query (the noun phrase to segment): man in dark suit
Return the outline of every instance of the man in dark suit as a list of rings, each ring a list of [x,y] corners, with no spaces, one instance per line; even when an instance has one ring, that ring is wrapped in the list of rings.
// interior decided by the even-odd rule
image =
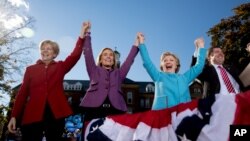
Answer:
[[[224,65],[225,56],[221,48],[217,47],[213,47],[209,48],[207,57],[208,61],[206,66],[204,67],[203,72],[197,78],[208,85],[207,93],[207,97],[209,95],[214,95],[220,93],[230,93],[227,89],[224,81],[223,80],[219,70],[218,66],[221,66],[226,69],[227,74],[233,86],[235,92],[233,93],[239,93],[243,85],[242,84],[238,76],[239,76],[240,72],[236,68],[236,67]],[[196,61],[196,59],[195,54],[192,59],[192,66]]]
[[[197,140],[198,136],[202,132],[204,126],[210,124],[210,118],[212,115],[212,107],[217,97],[224,95],[234,95],[244,91],[242,82],[239,80],[240,71],[238,71],[238,67],[231,66],[227,66],[224,64],[225,56],[221,48],[217,47],[212,47],[208,49],[207,59],[207,63],[204,68],[201,74],[197,78],[204,84],[205,98],[199,100],[197,108],[198,108],[199,114],[195,114],[184,119],[182,121],[180,124],[182,128],[175,131],[179,134],[185,134],[188,138],[192,138],[193,140]],[[196,50],[192,59],[192,65],[196,64],[196,56],[198,48],[196,40],[195,42]],[[214,124],[215,119],[211,120],[211,124]],[[247,49],[248,53],[250,51]]]
[[[242,91],[244,91],[244,87],[242,83],[239,78],[240,72],[237,68],[238,67],[224,65],[225,56],[221,48],[217,47],[212,47],[208,49],[207,61],[208,61],[204,68],[202,72],[198,77],[199,80],[203,82],[203,83],[207,89],[205,90],[206,98],[199,103],[201,108],[202,107],[206,107],[205,110],[200,111],[204,119],[208,122],[212,113],[211,112],[211,107],[215,100],[216,93],[217,94],[237,94]],[[226,71],[226,75],[227,75],[230,82],[227,82],[232,86],[232,90],[229,90],[225,81],[224,80],[222,75],[220,71],[220,67],[224,68]],[[192,64],[190,65],[194,65],[196,61],[196,51],[192,59]]]

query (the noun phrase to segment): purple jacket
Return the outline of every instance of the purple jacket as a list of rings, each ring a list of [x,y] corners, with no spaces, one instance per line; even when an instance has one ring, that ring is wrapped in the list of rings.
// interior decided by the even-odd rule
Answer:
[[[85,61],[88,74],[90,78],[90,86],[87,91],[83,99],[80,104],[80,106],[85,107],[97,107],[101,106],[106,98],[108,96],[111,103],[115,108],[123,111],[127,111],[127,107],[123,97],[123,93],[121,89],[121,86],[124,79],[125,79],[128,72],[139,50],[138,47],[134,46],[132,47],[130,52],[127,58],[120,68],[114,69],[109,71],[101,67],[96,65],[95,62],[93,55],[91,44],[91,39],[90,35],[85,37],[84,48],[83,53],[85,57]]]

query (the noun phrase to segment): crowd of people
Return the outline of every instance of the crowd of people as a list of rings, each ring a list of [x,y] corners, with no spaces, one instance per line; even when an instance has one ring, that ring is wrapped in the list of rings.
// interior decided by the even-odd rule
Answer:
[[[127,57],[120,67],[116,66],[115,52],[110,48],[106,48],[102,49],[95,63],[91,41],[91,22],[83,22],[79,37],[72,52],[65,60],[59,61],[54,61],[59,53],[59,46],[56,42],[49,40],[41,41],[39,48],[41,56],[36,63],[27,67],[23,79],[21,86],[16,96],[8,127],[9,132],[13,133],[17,133],[17,123],[21,123],[22,140],[27,141],[41,141],[45,136],[47,141],[60,141],[64,140],[62,136],[65,124],[65,119],[73,114],[72,110],[64,94],[63,83],[64,77],[74,66],[83,54],[85,58],[85,63],[90,82],[89,87],[79,106],[80,106],[85,116],[84,120],[89,121],[99,118],[104,118],[111,115],[121,115],[126,113],[127,109],[126,103],[123,97],[121,89],[122,84],[132,65],[138,52],[142,59],[144,67],[148,73],[155,85],[155,91],[153,104],[151,109],[154,111],[160,111],[164,109],[173,107],[179,104],[190,102],[191,98],[189,89],[189,85],[193,80],[198,79],[203,83],[206,97],[198,102],[204,108],[200,111],[204,125],[210,121],[211,114],[211,106],[215,101],[217,95],[236,95],[247,90],[239,78],[240,72],[237,67],[224,65],[225,55],[220,47],[211,47],[207,50],[205,47],[205,42],[203,38],[198,38],[194,41],[195,47],[195,51],[192,60],[191,67],[182,74],[178,73],[180,69],[180,60],[176,55],[170,52],[164,52],[160,58],[160,68],[158,69],[151,60],[145,44],[145,38],[143,33],[137,32],[135,40]],[[246,51],[250,53],[250,42],[247,46]],[[245,66],[250,62],[248,61]]]

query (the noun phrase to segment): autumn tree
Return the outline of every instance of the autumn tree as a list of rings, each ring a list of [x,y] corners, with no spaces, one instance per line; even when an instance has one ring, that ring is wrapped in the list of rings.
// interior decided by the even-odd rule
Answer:
[[[217,24],[208,31],[208,35],[211,36],[211,41],[212,39],[211,45],[221,47],[225,53],[225,64],[238,66],[239,68],[243,68],[245,64],[241,63],[249,57],[249,53],[245,50],[246,46],[250,41],[250,3],[245,3],[233,9],[234,14],[233,16],[222,19],[220,23]]]
[[[22,74],[24,67],[32,60],[29,57],[30,51],[34,48],[34,44],[28,37],[33,36],[33,27],[34,19],[30,16],[28,14],[29,7],[28,3],[24,0],[15,1],[13,0],[1,0],[0,3],[0,137],[1,135],[3,126],[7,120],[6,117],[6,112],[9,107],[6,103],[8,103],[6,97],[11,96],[12,85],[16,82],[18,78]]]

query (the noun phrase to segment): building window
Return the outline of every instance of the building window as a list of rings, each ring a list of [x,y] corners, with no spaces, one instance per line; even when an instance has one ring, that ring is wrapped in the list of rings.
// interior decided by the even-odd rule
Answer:
[[[127,92],[127,104],[132,104],[133,100],[133,93],[131,92]]]
[[[72,85],[70,85],[70,90],[74,90],[74,86]]]
[[[80,91],[82,87],[82,84],[80,82],[76,82],[78,83],[75,83],[75,90],[79,90]]]
[[[144,108],[145,104],[144,100],[145,101],[144,99],[140,99],[140,107],[143,108]]]
[[[66,90],[69,90],[70,89],[70,85],[67,85]]]
[[[130,107],[128,107],[127,113],[132,114],[133,113],[133,109]]]
[[[78,86],[78,90],[81,90],[81,86]]]
[[[146,88],[146,92],[149,93],[154,92],[154,86],[151,84],[147,84]]]
[[[194,88],[194,93],[199,93],[197,94],[201,93],[201,92],[200,88]]]
[[[150,102],[150,98],[147,98],[145,101],[145,108],[151,108]]]
[[[68,97],[68,103],[71,104],[72,104],[72,97]]]
[[[70,85],[66,82],[63,82],[64,91],[65,90],[67,90],[69,86]]]

